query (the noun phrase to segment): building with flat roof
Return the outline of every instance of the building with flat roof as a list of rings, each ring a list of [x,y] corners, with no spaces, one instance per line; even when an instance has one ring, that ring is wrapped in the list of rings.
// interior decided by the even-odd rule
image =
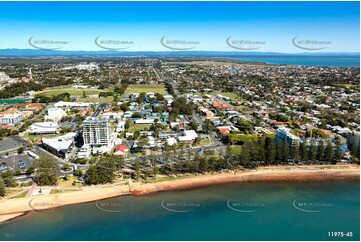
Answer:
[[[66,133],[68,134],[62,136],[51,138],[42,138],[41,143],[42,141],[43,147],[43,148],[57,156],[66,159],[68,158],[68,154],[73,146],[77,135],[77,133],[73,132],[69,133]]]
[[[66,113],[63,109],[59,108],[50,108],[47,110],[47,114],[44,116],[44,120],[47,121],[58,122],[64,117],[67,115]]]
[[[116,119],[120,120],[124,114],[125,113],[121,110],[119,111],[106,111],[102,113],[101,118],[103,119],[112,120],[116,120]]]
[[[92,117],[89,117],[83,121],[83,134],[84,144],[95,145],[99,145],[110,146],[111,142],[110,128],[108,120],[105,120]]]
[[[14,125],[21,122],[23,120],[23,116],[20,114],[6,114],[0,117],[0,124],[10,125]]]
[[[98,65],[95,63],[81,63],[75,66],[75,68],[79,70],[95,70],[99,69]]]
[[[298,146],[300,143],[300,138],[296,136],[289,132],[289,129],[285,128],[286,127],[282,127],[277,130],[275,138],[276,140],[276,142],[281,142],[286,143],[286,142],[291,146]]]
[[[198,137],[197,133],[193,130],[185,130],[183,131],[181,136],[178,136],[179,143],[180,142],[187,143],[191,143]]]
[[[136,125],[137,124],[153,124],[155,120],[153,119],[139,119],[134,121]]]
[[[59,126],[57,123],[51,122],[37,122],[35,123],[34,123],[28,128],[27,132],[31,134],[54,134],[58,132]]]
[[[89,144],[84,144],[78,151],[76,154],[76,158],[81,159],[89,159],[91,155],[91,148]]]
[[[83,108],[90,107],[92,103],[86,102],[70,102],[60,101],[56,103],[55,102],[54,107],[59,108]]]

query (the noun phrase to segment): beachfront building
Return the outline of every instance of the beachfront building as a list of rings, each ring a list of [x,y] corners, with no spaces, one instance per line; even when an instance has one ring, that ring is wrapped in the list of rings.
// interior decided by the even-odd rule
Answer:
[[[100,145],[107,146],[109,147],[111,143],[110,128],[108,120],[93,118],[95,117],[88,117],[87,119],[83,121],[83,132],[84,144],[95,145]]]
[[[297,146],[300,144],[300,140],[299,137],[296,136],[291,133],[290,133],[289,129],[285,128],[286,127],[282,127],[278,129],[275,138],[277,143],[278,142],[286,143],[286,142],[291,146]]]

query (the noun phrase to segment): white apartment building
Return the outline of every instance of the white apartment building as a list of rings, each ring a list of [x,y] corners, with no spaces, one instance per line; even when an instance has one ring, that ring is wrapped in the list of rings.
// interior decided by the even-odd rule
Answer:
[[[108,120],[97,119],[97,118],[92,117],[88,117],[87,119],[83,121],[83,132],[84,144],[95,145],[101,145],[108,146],[108,148],[111,144],[111,139],[110,128]]]
[[[1,117],[0,118],[0,124],[10,125],[14,125],[22,121],[23,120],[23,116],[20,114],[6,114]]]
[[[278,129],[276,135],[276,141],[280,141],[284,143],[286,142],[291,146],[297,146],[300,144],[300,140],[299,137],[296,136],[289,132],[289,129],[285,128],[286,127],[282,127]]]

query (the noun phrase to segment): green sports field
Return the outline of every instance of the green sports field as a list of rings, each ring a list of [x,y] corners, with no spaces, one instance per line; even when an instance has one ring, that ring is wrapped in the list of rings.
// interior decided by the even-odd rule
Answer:
[[[163,84],[132,84],[130,85],[129,85],[125,92],[126,94],[139,93],[145,92],[146,93],[151,92],[155,93],[166,94],[167,92]]]

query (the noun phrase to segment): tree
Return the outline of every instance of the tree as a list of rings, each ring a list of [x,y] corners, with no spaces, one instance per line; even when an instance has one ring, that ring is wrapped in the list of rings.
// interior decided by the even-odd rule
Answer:
[[[125,129],[129,129],[133,124],[133,122],[129,119],[127,119],[125,123]]]
[[[160,102],[164,102],[165,100],[164,96],[163,95],[159,93],[155,93],[155,95],[154,95],[158,103]]]
[[[138,104],[141,104],[145,102],[146,98],[146,94],[147,93],[143,92],[141,93],[140,93],[136,100]]]
[[[24,147],[20,147],[18,150],[18,154],[22,154],[24,151]]]
[[[68,171],[70,168],[69,164],[64,164],[63,166],[63,170],[66,171]]]
[[[26,171],[25,174],[29,175],[35,172],[35,170],[33,166],[29,167]]]
[[[326,145],[325,152],[325,161],[328,162],[332,162],[333,158],[333,145],[332,141],[328,141]]]
[[[253,142],[253,148],[254,146],[253,153],[253,160],[256,161],[264,162],[266,160],[265,143],[265,139],[261,137],[260,137],[256,140],[258,141]]]
[[[0,197],[4,197],[6,195],[5,184],[2,178],[0,176]]]
[[[46,157],[42,157],[34,163],[35,173],[34,179],[36,183],[42,186],[47,185],[51,186],[57,184],[57,177],[56,173],[57,169],[57,166],[54,160],[51,159]]]
[[[87,97],[86,94],[85,90],[83,90],[82,95],[83,98],[86,98]]]
[[[320,140],[318,144],[317,153],[317,160],[321,161],[325,160],[325,148],[324,141],[322,140]]]
[[[138,159],[136,159],[135,164],[136,179],[137,181],[139,179],[140,173],[140,163]]]
[[[284,142],[283,147],[283,163],[287,164],[288,162],[288,161],[290,154],[290,148],[288,143],[286,142]]]
[[[354,158],[358,159],[360,156],[360,147],[359,143],[353,142],[353,144],[351,146],[351,153]]]
[[[84,177],[85,177],[85,183],[89,185],[90,184],[101,184],[113,182],[113,181],[115,177],[116,166],[114,158],[110,156],[111,157],[103,157],[99,160],[93,165],[89,168]]]
[[[2,174],[2,176],[5,186],[10,187],[15,187],[17,184],[14,178],[14,172],[12,170],[8,170]]]
[[[141,137],[137,143],[137,146],[141,148],[143,148],[149,146],[149,138],[147,137]]]
[[[180,112],[179,108],[177,108],[173,107],[170,114],[169,115],[169,120],[172,121],[176,121]]]
[[[184,97],[178,97],[180,98],[176,98],[172,103],[172,108],[173,106],[172,113],[177,109],[179,110],[179,113],[188,115],[192,115],[193,113],[194,107],[193,103],[187,103],[187,99]]]
[[[274,164],[275,162],[276,155],[276,151],[275,142],[273,138],[267,137],[265,140],[265,164]]]
[[[295,160],[293,161],[299,161],[299,155],[300,157],[299,150],[299,146],[293,145],[295,146],[292,146],[291,154],[293,159]]]
[[[57,165],[55,161],[47,157],[42,157],[34,163],[35,173],[34,179],[36,183],[42,186],[45,185],[56,185],[57,183],[57,177],[56,173],[57,169]]]
[[[138,112],[134,112],[131,117],[132,118],[141,118],[141,114]]]
[[[300,156],[302,161],[307,161],[308,159],[308,155],[307,146],[305,142],[301,142],[300,145]]]
[[[140,131],[138,130],[136,130],[133,135],[133,139],[138,139],[140,135]]]
[[[336,141],[335,145],[336,143],[336,148],[335,152],[334,159],[336,162],[340,162],[342,157],[342,151],[341,142],[339,137],[337,137]]]
[[[239,120],[238,123],[238,124],[241,128],[241,129],[247,133],[249,133],[252,129],[253,131],[253,126],[252,122],[251,122],[248,120],[241,119],[243,120]]]
[[[190,121],[190,125],[193,130],[197,130],[198,129],[198,125],[195,121],[191,120],[193,121]]]
[[[155,129],[154,131],[154,135],[157,139],[159,137],[159,133],[160,133],[159,129]]]
[[[156,178],[158,171],[156,160],[156,159],[153,155],[149,157],[151,158],[150,159],[152,167],[153,174],[154,178]]]
[[[206,158],[200,158],[199,161],[199,169],[201,173],[204,173],[208,171],[209,170],[209,166],[208,159]]]
[[[312,140],[310,146],[310,156],[309,156],[311,161],[316,161],[317,155],[317,148],[315,140]]]
[[[283,148],[283,143],[281,142],[277,142],[276,145],[276,160],[277,164],[282,163],[283,161],[283,155],[284,157]]]
[[[77,176],[80,177],[84,174],[83,173],[81,170],[77,169],[78,170],[75,170],[73,174],[75,175],[73,176]]]
[[[250,151],[251,148],[248,143],[249,142],[245,143],[242,147],[242,151],[240,157],[241,163],[245,168],[250,167],[250,160],[251,162]]]
[[[202,125],[202,130],[206,132],[207,133],[211,132],[209,131],[214,131],[215,129],[214,125],[212,124],[210,120],[206,119],[208,120],[205,120],[203,127]]]

